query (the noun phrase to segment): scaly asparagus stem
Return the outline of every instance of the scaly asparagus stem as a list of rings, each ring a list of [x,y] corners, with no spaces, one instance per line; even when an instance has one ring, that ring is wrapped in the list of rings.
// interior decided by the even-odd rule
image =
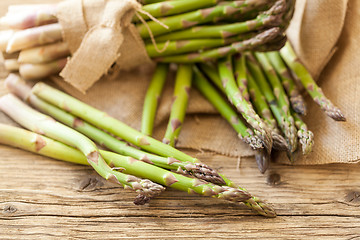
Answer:
[[[30,11],[13,14],[8,14],[0,19],[0,25],[7,28],[19,30],[24,29],[31,28],[39,26],[58,22],[57,21],[56,15],[56,4],[52,5],[46,5],[37,9]]]
[[[40,64],[30,64],[24,63],[26,64],[20,64],[19,71],[19,72],[23,78],[29,80],[45,78],[46,77],[54,74],[58,74],[65,66],[67,62],[67,58],[63,58],[63,59],[56,60],[48,63]]]
[[[282,34],[281,29],[276,27],[264,31],[258,34],[254,37],[249,39],[238,42],[233,43],[227,46],[222,47],[208,50],[201,52],[196,52],[180,55],[164,57],[156,58],[154,59],[155,61],[164,62],[187,63],[204,62],[216,59],[237,53],[242,52],[246,50],[250,50],[268,42],[271,41],[281,34]]]
[[[51,44],[23,50],[21,50],[19,56],[18,61],[21,63],[39,64],[46,63],[48,62],[57,60],[66,57],[71,54],[68,48],[67,43],[63,42],[59,42],[57,43]]]
[[[156,153],[162,156],[172,157],[181,161],[187,161],[195,163],[200,161],[172,147],[142,134],[134,129],[102,112],[74,98],[43,83],[37,83],[32,90],[34,94],[48,102],[62,109],[64,109],[92,124],[124,139],[151,152]],[[275,217],[276,215],[275,211],[268,205],[256,197],[253,197],[246,201],[245,204],[260,214],[267,217]],[[236,187],[234,183],[223,175],[219,174],[223,179],[227,186]],[[244,188],[238,188],[244,190]]]
[[[287,93],[292,107],[294,111],[302,115],[306,115],[306,106],[305,101],[299,91],[294,81],[291,76],[291,74],[287,68],[281,57],[280,53],[276,51],[272,51],[272,52],[265,53],[274,68],[279,76],[283,86]]]
[[[290,104],[284,89],[283,88],[279,78],[278,77],[276,72],[267,58],[265,54],[259,52],[255,52],[254,56],[255,55],[258,61],[259,65],[260,65],[272,88],[272,90],[277,101],[279,107],[280,107],[289,123],[290,124],[289,128],[294,134],[297,130],[295,124],[294,119],[290,111]],[[289,138],[289,142],[291,149],[296,149],[297,147],[297,138],[295,133],[293,138]]]
[[[249,125],[254,129],[254,133],[262,140],[265,147],[270,154],[272,146],[272,138],[266,127],[264,123],[254,110],[251,104],[244,99],[241,94],[236,84],[234,77],[231,59],[231,57],[227,57],[226,59],[220,59],[218,62],[218,69],[222,84],[225,91],[229,99],[232,103],[242,115]]]
[[[152,136],[153,129],[155,117],[159,100],[165,83],[168,71],[169,66],[167,64],[163,64],[159,63],[156,67],[153,77],[149,85],[145,98],[143,108],[142,120],[141,125],[141,132],[146,135]]]
[[[196,87],[201,93],[217,110],[229,123],[234,129],[238,134],[239,138],[241,138],[245,143],[249,144],[251,148],[256,149],[260,149],[264,147],[261,140],[258,136],[255,135],[253,131],[244,124],[237,114],[232,108],[222,97],[217,91],[204,77],[197,68],[194,69],[195,75],[193,82]]]
[[[288,143],[289,151],[291,154],[296,150],[297,144],[294,144],[294,142],[297,142],[296,132],[298,131],[293,127],[291,121],[287,117],[287,116],[277,103],[276,98],[273,92],[271,87],[267,81],[260,67],[256,61],[251,54],[247,54],[247,66],[249,70],[254,78],[266,99],[274,115],[277,120],[279,125],[283,131],[283,132]]]
[[[223,184],[223,181],[216,172],[206,165],[201,163],[181,162],[173,158],[166,158],[145,152],[130,146],[82,120],[42,100],[31,93],[31,88],[18,76],[14,74],[10,74],[5,83],[9,91],[15,94],[23,100],[28,102],[37,109],[61,122],[66,125],[73,128],[105,147],[113,151],[123,155],[129,156],[154,165],[171,170],[175,170],[180,173],[192,175],[200,179],[217,184]]]
[[[152,188],[157,187],[163,189],[162,186],[152,183],[151,181],[170,187],[193,194],[197,193],[204,196],[208,196],[238,203],[249,199],[252,196],[246,191],[226,186],[220,186],[209,183],[177,174],[163,169],[137,160],[130,157],[121,156],[121,155],[106,151],[99,151],[103,155],[106,162],[115,169],[118,169],[124,173],[133,175],[150,180],[142,180]],[[49,138],[15,127],[0,124],[0,142],[12,146],[57,159],[85,165],[89,164],[83,154],[79,151],[60,142],[55,141]]]
[[[262,118],[271,130],[271,132],[273,140],[273,148],[277,150],[287,150],[288,146],[286,141],[281,135],[278,131],[276,121],[273,117],[271,110],[266,100],[256,82],[254,78],[250,72],[248,72],[247,75],[249,93],[250,91],[251,100],[257,112]],[[263,154],[259,154],[260,159],[264,159]]]
[[[223,5],[218,5],[210,8],[200,9],[195,11],[168,17],[158,19],[169,28],[168,29],[164,28],[157,23],[152,21],[147,23],[152,32],[155,37],[159,35],[171,32],[176,30],[189,28],[195,25],[203,24],[208,22],[212,22],[216,18],[224,16],[231,15],[237,12],[245,13],[265,4],[268,4],[268,1],[264,0],[247,0],[243,1],[230,1]],[[143,24],[139,24],[137,27],[141,37],[145,39],[151,37],[147,27]]]
[[[192,65],[179,65],[178,68],[176,77],[175,81],[175,85],[173,99],[170,116],[166,132],[162,143],[168,144],[173,147],[175,146],[178,139],[179,134],[181,130],[186,113],[186,110],[190,93],[192,80]]]
[[[336,107],[324,94],[322,90],[316,83],[310,74],[305,67],[300,61],[296,55],[289,42],[287,42],[284,48],[280,49],[280,53],[283,59],[286,63],[293,71],[299,78],[302,84],[313,99],[321,108],[327,115],[337,121],[346,121],[346,119],[339,108]]]
[[[250,101],[250,97],[248,89],[246,67],[246,62],[245,55],[243,54],[238,54],[234,56],[235,75],[236,81],[240,91],[242,95],[246,101]]]
[[[189,29],[174,32],[157,37],[157,41],[176,40],[181,40],[201,38],[226,38],[246,33],[257,30],[261,28],[272,27],[278,26],[280,23],[282,14],[285,12],[286,6],[285,1],[277,1],[271,9],[265,12],[260,14],[254,19],[242,22],[237,22],[230,24],[217,25],[209,26],[199,26],[193,27]]]
[[[314,134],[309,130],[308,130],[307,126],[296,112],[292,111],[295,121],[295,123],[298,129],[297,136],[298,134],[299,141],[302,146],[302,151],[304,155],[309,154],[312,150],[312,148],[314,144]]]
[[[7,45],[6,52],[10,53],[18,51],[24,49],[46,44],[53,43],[62,39],[61,29],[61,25],[58,23],[53,23],[55,24],[50,24],[32,28],[27,29],[16,32],[14,34],[9,40]]]
[[[121,173],[110,168],[103,159],[96,146],[93,142],[81,134],[49,117],[34,110],[29,107],[12,94],[8,94],[0,98],[0,109],[18,123],[23,126],[35,132],[54,138],[67,144],[78,148],[91,166],[105,179],[123,186],[127,186],[146,198],[149,199],[158,195],[166,188],[148,181],[139,179],[133,176]],[[39,139],[35,139],[38,148],[41,148],[44,143]],[[145,202],[135,202],[135,204],[142,204]]]

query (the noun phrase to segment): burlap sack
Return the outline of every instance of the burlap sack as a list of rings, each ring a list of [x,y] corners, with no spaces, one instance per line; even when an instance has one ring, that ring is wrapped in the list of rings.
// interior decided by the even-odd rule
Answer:
[[[63,33],[64,41],[68,43],[72,56],[60,74],[64,79],[78,90],[84,93],[97,81],[105,74],[107,74],[112,65],[116,62],[117,69],[122,70],[130,69],[136,66],[150,63],[151,61],[147,54],[143,43],[135,27],[130,23],[135,12],[142,7],[136,0],[88,0],[84,1],[80,0],[68,0],[60,3],[57,8],[57,16],[63,29]]]
[[[342,109],[347,118],[347,123],[338,123],[329,118],[307,97],[309,111],[305,120],[315,135],[315,145],[312,153],[306,158],[299,158],[296,164],[320,164],[340,162],[345,163],[357,162],[360,158],[360,134],[359,130],[360,120],[358,110],[360,106],[357,97],[360,87],[360,71],[357,66],[360,62],[360,56],[358,48],[360,41],[360,31],[357,25],[360,20],[360,2],[356,0],[349,0],[348,5],[346,0],[314,0],[308,1],[298,0],[295,16],[289,30],[289,37],[301,59],[314,75],[318,76],[322,68],[326,66],[317,80],[327,96],[338,106]],[[74,89],[70,90],[69,85],[65,88],[78,98],[96,107],[105,111],[139,130],[144,96],[153,70],[152,66],[147,66],[128,72],[122,72],[111,79],[105,78],[98,82],[84,95]],[[225,120],[218,116],[212,106],[204,100],[196,90],[192,90],[186,119],[177,146],[181,148],[188,148],[200,150],[207,150],[227,155],[240,157],[253,155],[252,150],[240,140]],[[154,137],[161,140],[163,136],[170,110],[173,87],[173,76],[169,76],[160,104],[155,125]],[[55,80],[64,87],[66,83],[61,80]],[[288,163],[286,157],[282,156],[279,160]]]

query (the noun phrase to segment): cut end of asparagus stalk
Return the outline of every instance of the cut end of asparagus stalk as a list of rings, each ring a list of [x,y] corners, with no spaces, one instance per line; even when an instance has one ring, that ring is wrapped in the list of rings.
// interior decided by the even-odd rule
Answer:
[[[31,91],[31,87],[26,84],[25,82],[19,75],[15,74],[9,74],[4,83],[8,90],[13,93],[17,96],[24,100],[26,100],[28,97]]]

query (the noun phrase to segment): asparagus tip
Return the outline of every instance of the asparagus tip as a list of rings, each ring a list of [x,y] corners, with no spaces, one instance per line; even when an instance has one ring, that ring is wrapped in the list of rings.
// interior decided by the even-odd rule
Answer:
[[[269,166],[270,160],[270,155],[268,154],[264,151],[260,150],[255,154],[255,158],[258,166],[259,171],[263,174],[265,173]]]
[[[204,180],[211,183],[221,185],[225,185],[226,183],[220,175],[214,170],[205,164],[201,163],[194,163],[196,164],[190,163],[185,166],[186,170],[186,172],[195,177],[199,179]]]
[[[345,116],[343,114],[339,108],[335,107],[328,110],[325,110],[325,113],[330,117],[336,121],[340,121],[345,122],[346,120]]]
[[[288,149],[288,145],[284,137],[281,135],[275,132],[272,132],[273,144],[273,148],[276,150],[282,151],[286,151]]]
[[[302,96],[300,95],[296,95],[298,96],[294,96],[290,97],[291,107],[292,105],[293,110],[297,113],[302,115],[306,115],[307,111],[306,105],[304,100]]]

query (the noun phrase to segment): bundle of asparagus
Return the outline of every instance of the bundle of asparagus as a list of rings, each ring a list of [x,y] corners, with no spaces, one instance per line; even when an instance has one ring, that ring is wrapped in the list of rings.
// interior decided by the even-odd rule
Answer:
[[[91,165],[103,178],[140,193],[134,202],[138,204],[144,204],[164,190],[163,186],[176,188],[191,194],[195,193],[222,199],[237,203],[244,203],[259,214],[269,217],[275,217],[276,215],[273,209],[261,200],[253,196],[243,188],[237,186],[224,176],[218,173],[198,160],[172,147],[143,134],[102,112],[66,94],[43,83],[38,83],[31,89],[18,75],[12,74],[6,79],[6,84],[11,93],[0,98],[0,109],[18,123],[31,131],[0,124],[0,143],[20,148],[57,159],[82,164]],[[112,136],[108,132],[141,148],[142,150],[134,148]],[[99,150],[92,140],[93,140],[116,153]],[[22,99],[43,113],[37,112],[19,99]]]
[[[148,55],[153,59],[159,62],[175,62],[179,63],[200,62],[223,57],[227,55],[251,49],[265,50],[272,49],[279,49],[284,43],[284,31],[288,25],[294,10],[294,0],[256,0],[234,1],[210,0],[177,0],[175,1],[142,1],[143,5],[142,9],[138,12],[133,20],[145,44]],[[56,5],[21,5],[19,6],[10,6],[7,15],[1,18],[0,23],[2,27],[8,29],[0,32],[0,50],[6,54],[17,53],[8,57],[5,65],[9,71],[19,71],[21,76],[25,79],[37,79],[46,77],[50,75],[59,73],[64,67],[70,54],[67,44],[63,41],[61,33],[62,29],[56,18]]]
[[[179,89],[180,82],[191,82],[229,123],[238,134],[241,139],[256,151],[255,158],[260,171],[264,173],[268,168],[272,148],[286,152],[291,162],[295,161],[300,143],[303,154],[310,154],[314,141],[314,136],[300,116],[306,114],[306,105],[300,89],[302,86],[327,115],[337,121],[346,121],[345,116],[341,112],[324,94],[304,66],[296,56],[290,44],[286,43],[280,51],[273,51],[265,53],[259,52],[246,52],[220,59],[215,63],[202,63],[192,66],[193,76],[189,73],[182,80],[176,79],[173,105],[167,132],[175,132],[176,136],[165,142],[173,145],[177,138],[185,115],[187,98],[179,98],[179,91],[189,93],[190,84],[182,85],[183,89]],[[148,127],[142,131],[146,134],[151,134],[150,130],[155,116],[157,104],[155,100],[160,97],[162,86],[165,81],[167,68],[162,64],[157,67],[145,100],[142,123]],[[229,103],[224,99],[222,95],[227,96]],[[179,66],[178,71],[182,71],[183,66]],[[174,111],[179,117],[174,119]]]

